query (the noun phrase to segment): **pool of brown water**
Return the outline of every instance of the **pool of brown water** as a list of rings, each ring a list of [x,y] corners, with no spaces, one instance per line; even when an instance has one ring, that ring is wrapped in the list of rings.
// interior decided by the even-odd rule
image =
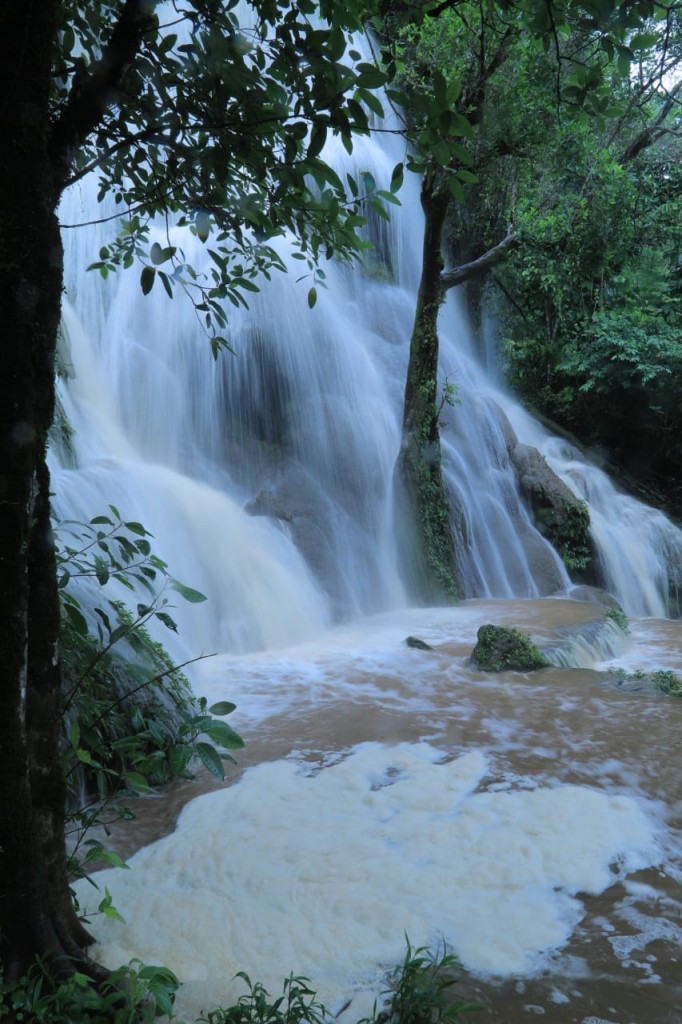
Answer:
[[[552,951],[540,971],[530,976],[463,976],[462,992],[478,999],[486,1010],[472,1019],[510,1024],[541,1018],[560,1024],[682,1024],[682,878],[679,841],[682,801],[679,740],[682,726],[682,701],[660,695],[631,679],[624,687],[603,668],[545,668],[536,672],[487,675],[467,666],[477,626],[486,621],[515,625],[530,632],[539,643],[551,646],[571,635],[588,632],[600,614],[593,604],[560,600],[526,602],[469,602],[449,616],[445,610],[409,612],[337,631],[323,643],[287,652],[214,659],[198,685],[213,701],[227,696],[239,705],[233,723],[247,743],[224,785],[235,786],[248,766],[291,757],[314,771],[366,740],[387,744],[427,740],[452,757],[477,749],[487,755],[491,773],[480,784],[481,791],[512,791],[533,786],[579,785],[636,797],[652,809],[660,823],[661,862],[614,884],[598,895],[580,894],[585,913],[566,945]],[[172,830],[185,802],[222,784],[201,775],[195,782],[179,784],[137,805],[137,821],[117,827],[113,842],[125,856]],[[645,619],[633,625],[633,636],[622,652],[621,664],[682,669],[682,624]],[[423,636],[434,650],[411,650],[402,643],[407,631]],[[497,927],[507,927],[502,911]]]

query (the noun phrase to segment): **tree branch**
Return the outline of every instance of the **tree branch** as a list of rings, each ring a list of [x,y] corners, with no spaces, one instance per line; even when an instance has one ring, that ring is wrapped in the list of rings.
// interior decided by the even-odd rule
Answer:
[[[518,244],[518,238],[513,227],[510,228],[505,238],[477,259],[450,270],[443,271],[440,276],[441,287],[446,290],[459,285],[472,278],[485,273],[492,267],[503,260],[511,249]]]
[[[101,57],[87,69],[81,64],[81,73],[73,76],[71,89],[68,98],[52,128],[49,150],[57,175],[57,184],[62,189],[67,181],[74,154],[101,122],[104,114],[111,105],[125,72],[137,55],[146,30],[153,24],[153,0],[126,0],[123,8]]]
[[[682,79],[679,79],[668,92],[667,96],[656,118],[636,135],[619,157],[617,162],[622,165],[635,158],[639,153],[653,144],[667,131],[662,127],[671,110],[679,103],[677,98],[682,90]]]

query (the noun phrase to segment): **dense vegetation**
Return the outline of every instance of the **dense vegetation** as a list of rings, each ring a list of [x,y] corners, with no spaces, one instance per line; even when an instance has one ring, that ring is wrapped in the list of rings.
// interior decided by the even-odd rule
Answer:
[[[239,25],[236,1],[198,0],[159,9],[150,0],[102,0],[91,5],[47,0],[27,10],[24,0],[6,0],[0,12],[3,153],[0,159],[0,239],[4,265],[0,298],[7,348],[0,392],[0,571],[0,648],[6,680],[0,693],[0,951],[9,987],[40,957],[41,978],[87,992],[94,980],[113,1015],[121,986],[86,956],[89,939],[71,904],[64,836],[69,779],[77,767],[89,768],[100,797],[186,771],[193,754],[218,773],[220,760],[203,733],[224,749],[239,743],[225,723],[217,723],[175,683],[176,730],[161,727],[155,684],[175,674],[140,632],[149,616],[172,628],[159,591],[137,606],[137,618],[112,604],[95,608],[89,622],[69,588],[51,533],[46,441],[54,411],[54,370],[62,288],[62,253],[56,211],[63,189],[94,173],[101,193],[126,213],[118,239],[101,251],[95,266],[103,276],[135,266],[145,295],[155,286],[193,304],[215,355],[224,345],[228,304],[241,305],[262,279],[283,267],[271,240],[285,232],[293,235],[310,282],[309,303],[316,301],[319,255],[353,258],[363,247],[365,215],[395,201],[405,169],[399,164],[384,187],[339,179],[323,158],[325,139],[335,133],[349,149],[383,107],[374,90],[393,81],[387,100],[402,112],[410,170],[420,173],[426,224],[423,271],[406,386],[401,475],[424,545],[415,578],[422,595],[453,594],[451,535],[440,473],[437,385],[439,307],[447,290],[468,281],[474,312],[492,307],[503,320],[509,376],[520,392],[588,441],[602,443],[632,471],[653,455],[655,473],[671,477],[680,468],[680,323],[678,89],[663,84],[679,58],[678,13],[645,0],[591,0],[583,5],[502,0],[387,3],[251,0],[252,23]],[[117,521],[93,521],[96,553],[92,571],[99,582],[138,568],[143,588],[158,579],[194,600],[149,554],[144,526]],[[148,245],[148,226],[155,215],[188,226],[211,247],[212,276],[203,281],[174,246]],[[107,692],[120,676],[112,646],[123,639],[145,660],[148,707],[131,711],[124,693],[108,711]],[[371,63],[351,43],[369,19],[377,33],[381,55]],[[167,977],[143,969],[135,977],[163,1009]],[[60,630],[71,634],[72,661],[60,659]],[[99,728],[113,713],[114,739]],[[455,267],[445,270],[444,247]]]
[[[449,258],[458,266],[496,246],[513,228],[515,243],[497,264],[468,286],[469,305],[479,323],[486,314],[494,316],[501,335],[501,352],[510,384],[528,405],[558,423],[668,500],[679,516],[681,510],[682,450],[680,446],[680,346],[682,267],[680,260],[680,84],[677,68],[681,57],[680,14],[674,7],[618,41],[595,30],[606,27],[597,4],[563,24],[551,43],[524,35],[508,8],[492,4],[456,7],[437,23],[404,33],[405,79],[412,89],[438,83],[438,74],[470,83],[486,59],[489,70],[476,94],[478,106],[465,108],[473,128],[460,156],[472,174],[463,197],[455,187],[445,231]]]

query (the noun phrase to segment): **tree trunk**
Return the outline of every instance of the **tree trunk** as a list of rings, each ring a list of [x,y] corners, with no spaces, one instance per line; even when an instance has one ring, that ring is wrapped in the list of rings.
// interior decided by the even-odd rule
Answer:
[[[17,977],[39,953],[67,974],[86,937],[71,909],[67,880],[64,829],[65,796],[60,751],[60,676],[58,652],[59,608],[49,510],[49,476],[46,463],[46,443],[54,406],[54,360],[61,305],[63,256],[56,212],[59,190],[52,177],[48,151],[50,75],[56,36],[57,0],[26,5],[25,0],[4,0],[0,14],[0,243],[3,265],[0,277],[0,325],[4,341],[0,396],[0,659],[4,679],[0,691],[0,953],[6,977]]]
[[[422,183],[421,198],[425,219],[422,271],[411,343],[405,391],[402,441],[397,463],[399,516],[406,552],[417,552],[405,559],[409,581],[417,599],[429,602],[457,599],[457,590],[454,565],[454,542],[450,524],[450,506],[443,484],[437,401],[439,346],[437,320],[445,292],[441,280],[444,263],[441,251],[443,225],[451,197],[443,172],[435,171],[426,174]]]

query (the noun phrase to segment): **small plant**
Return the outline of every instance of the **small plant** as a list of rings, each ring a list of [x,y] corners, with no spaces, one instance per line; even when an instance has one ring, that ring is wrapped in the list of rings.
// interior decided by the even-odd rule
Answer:
[[[74,972],[70,977],[60,980],[43,959],[37,959],[25,975],[16,981],[6,983],[0,971],[0,1018],[28,1024],[130,1024],[151,1024],[161,1014],[171,1016],[179,981],[171,971],[164,967],[145,965],[138,961],[112,972],[105,981],[95,985],[90,978],[79,972]]]
[[[325,1006],[316,1000],[315,993],[310,987],[308,977],[290,975],[284,981],[282,994],[272,1002],[268,992],[260,982],[253,983],[247,973],[239,972],[234,976],[242,979],[249,990],[231,1007],[214,1009],[198,1019],[197,1024],[325,1024],[330,1018]]]
[[[461,405],[461,400],[458,396],[459,389],[458,385],[450,381],[446,375],[442,387],[441,395],[437,411],[436,418],[440,428],[444,428],[448,424],[442,418],[442,414],[445,406],[453,408],[457,405]]]
[[[672,671],[668,670],[659,670],[651,673],[651,680],[658,689],[665,694],[678,697],[682,697],[682,679]]]
[[[627,616],[621,607],[617,605],[613,605],[604,612],[606,618],[614,622],[623,632],[628,633],[630,632],[629,623]]]
[[[613,675],[617,676],[619,684],[631,680],[652,683],[658,691],[664,694],[676,697],[682,697],[682,678],[670,670],[656,670],[649,673],[639,669],[629,673],[623,669],[614,667],[608,670]]]
[[[451,989],[459,982],[458,973],[461,967],[457,958],[447,951],[445,941],[435,952],[426,947],[413,948],[406,936],[407,948],[403,962],[394,969],[389,977],[389,987],[381,996],[386,998],[383,1006],[377,1014],[376,1007],[372,1024],[457,1024],[463,1013],[482,1009],[479,1005],[467,1000],[455,1000]]]
[[[172,591],[191,603],[203,602],[205,596],[170,576],[166,564],[152,552],[149,532],[137,521],[124,521],[113,504],[108,513],[84,523],[70,521],[59,524],[57,554],[62,616],[63,711],[64,723],[63,769],[69,792],[68,823],[72,843],[70,869],[73,876],[86,874],[95,862],[121,866],[120,858],[104,849],[102,843],[87,836],[94,824],[106,829],[114,817],[134,818],[128,804],[130,799],[174,778],[192,778],[191,762],[201,762],[216,778],[224,778],[223,761],[234,761],[228,751],[243,747],[243,739],[225,722],[214,717],[230,715],[236,705],[225,700],[208,708],[207,700],[195,698],[180,665],[175,665],[163,646],[151,637],[146,627],[155,620],[173,632],[177,631],[168,594]],[[136,604],[134,613],[114,596],[81,603],[73,584],[82,579],[95,581],[103,590],[115,581],[145,599]],[[116,914],[105,898],[100,906],[101,913]]]

